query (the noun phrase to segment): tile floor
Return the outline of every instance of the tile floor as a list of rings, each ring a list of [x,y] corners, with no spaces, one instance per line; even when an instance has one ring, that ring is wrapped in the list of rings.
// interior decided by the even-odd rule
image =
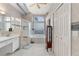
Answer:
[[[11,56],[47,56],[54,55],[49,53],[46,51],[46,50],[44,45],[42,44],[31,44],[27,49],[26,47],[17,51],[12,54],[9,55]]]

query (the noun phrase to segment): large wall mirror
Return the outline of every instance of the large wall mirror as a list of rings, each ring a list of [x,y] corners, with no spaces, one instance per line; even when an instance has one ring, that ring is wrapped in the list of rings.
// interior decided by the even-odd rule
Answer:
[[[0,31],[4,30],[3,29],[3,17],[4,16],[0,15]]]
[[[0,15],[0,31],[9,31],[9,28],[12,28],[13,31],[14,27],[22,25],[21,24],[21,19],[19,18],[12,17],[12,16]]]

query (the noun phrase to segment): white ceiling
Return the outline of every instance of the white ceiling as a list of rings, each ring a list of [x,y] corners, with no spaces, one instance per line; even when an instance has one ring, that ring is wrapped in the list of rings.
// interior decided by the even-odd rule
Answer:
[[[22,15],[27,15],[25,13],[29,14],[27,13],[36,14],[36,15],[44,15],[49,12],[50,10],[54,10],[58,4],[58,3],[47,3],[46,6],[43,6],[42,3],[40,3],[40,8],[38,8],[36,5],[31,7],[30,6],[33,4],[35,4],[35,3],[18,3],[20,5],[20,7],[17,5],[17,3],[11,3],[12,6],[15,7]],[[37,4],[37,3],[36,3]],[[39,4],[39,3],[38,4]]]
[[[40,7],[39,9],[36,5],[31,7],[31,5],[34,3],[27,3],[26,5],[30,13],[31,12],[33,14],[37,14],[38,15],[42,14],[43,15],[47,13],[50,9],[52,4],[51,3],[47,4],[44,6],[43,6],[41,2]]]
[[[27,8],[28,7],[23,4],[25,3],[10,3],[10,5],[11,5],[16,9],[23,15],[26,15],[26,13],[30,13],[29,12]],[[18,4],[18,5],[17,6],[17,4]]]

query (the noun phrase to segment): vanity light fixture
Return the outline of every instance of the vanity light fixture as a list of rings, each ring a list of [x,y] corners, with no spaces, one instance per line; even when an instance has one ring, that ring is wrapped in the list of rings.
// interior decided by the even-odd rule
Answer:
[[[1,15],[2,14],[5,14],[5,12],[0,10]]]

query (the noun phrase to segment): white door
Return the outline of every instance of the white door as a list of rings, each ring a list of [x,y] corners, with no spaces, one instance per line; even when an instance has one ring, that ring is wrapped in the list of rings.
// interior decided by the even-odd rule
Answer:
[[[70,4],[62,4],[62,5],[54,14],[54,54],[60,56],[62,56],[65,55],[63,56],[67,55],[71,55],[71,21],[70,16],[71,18],[70,13]]]

